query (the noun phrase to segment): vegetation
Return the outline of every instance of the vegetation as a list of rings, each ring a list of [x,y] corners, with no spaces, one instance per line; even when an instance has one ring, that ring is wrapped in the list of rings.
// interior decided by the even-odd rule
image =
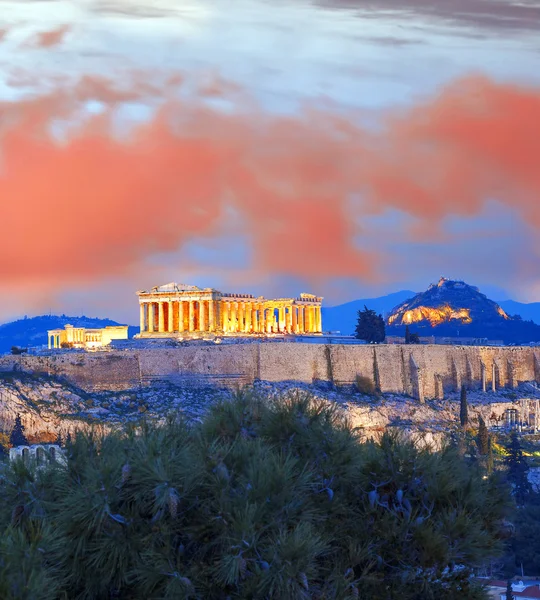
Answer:
[[[484,456],[488,455],[490,450],[489,439],[489,435],[486,424],[481,415],[479,419],[478,440],[477,438],[479,454]]]
[[[175,417],[158,427],[144,424],[123,434],[79,434],[67,446],[68,466],[37,469],[20,461],[6,465],[0,479],[0,528],[0,597],[6,600],[117,599],[310,599],[397,598],[408,600],[487,598],[469,576],[471,569],[501,552],[500,525],[508,506],[507,492],[496,477],[483,478],[476,465],[466,463],[450,445],[437,453],[386,433],[379,441],[361,442],[336,407],[297,392],[275,402],[246,392],[214,408],[202,423],[190,427]]]
[[[527,462],[523,454],[522,448],[516,432],[513,432],[510,442],[506,449],[505,463],[507,467],[507,477],[513,488],[513,493],[517,506],[523,506],[529,498],[532,492],[531,486],[528,480],[527,474],[529,469]]]
[[[468,412],[467,393],[466,389],[463,384],[461,388],[460,403],[460,422],[462,427],[466,427],[468,424]]]
[[[409,325],[406,325],[405,330],[405,344],[419,344],[420,342],[419,335],[416,333],[411,333],[410,330]]]
[[[359,393],[372,396],[377,394],[375,385],[372,379],[366,376],[357,375],[355,379],[355,385],[356,389]]]
[[[14,426],[9,439],[9,443],[11,447],[24,445],[28,445],[28,440],[24,432],[25,428],[22,424],[20,414],[17,414]]]
[[[385,341],[386,333],[384,319],[373,310],[367,308],[365,305],[363,310],[358,311],[358,317],[355,332],[355,337],[358,339],[364,340],[369,343],[380,343]]]

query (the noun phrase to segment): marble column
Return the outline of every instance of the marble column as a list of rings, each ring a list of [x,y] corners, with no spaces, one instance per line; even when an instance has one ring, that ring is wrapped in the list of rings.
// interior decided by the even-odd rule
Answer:
[[[252,317],[253,309],[251,301],[250,303],[246,303],[245,320],[246,323],[245,330],[249,334],[252,330]]]
[[[155,324],[155,310],[154,303],[152,302],[148,304],[148,331],[150,332],[154,332]]]
[[[304,334],[304,306],[299,304],[298,309],[298,332],[302,334],[303,332]]]
[[[146,308],[144,303],[140,303],[140,331],[141,333],[145,331],[145,320],[146,322],[145,316],[145,312]]]
[[[260,319],[259,314],[260,316],[258,305],[254,304],[253,305],[253,311],[252,315],[253,331],[254,333],[258,333],[260,330]]]
[[[189,332],[193,332],[195,328],[195,316],[194,301],[190,299],[189,304]]]
[[[173,301],[169,301],[168,304],[168,332],[171,333],[174,331],[174,316],[173,305]]]
[[[231,331],[236,333],[238,330],[238,303],[236,302],[231,302],[231,312],[230,323],[231,321],[230,329]]]
[[[208,327],[209,331],[215,331],[215,302],[212,298],[208,303],[209,311],[209,322]]]
[[[292,316],[292,332],[294,333],[298,333],[298,328],[297,311],[297,307],[294,305],[291,306]]]
[[[199,331],[206,331],[206,324],[205,305],[206,301],[202,300],[200,301],[199,302]]]
[[[224,332],[228,332],[229,330],[229,303],[227,302],[222,302],[222,327]]]
[[[306,323],[306,329],[308,333],[312,333],[313,331],[313,307],[311,306],[307,306],[306,309],[306,315],[305,319]]]
[[[284,332],[286,327],[285,322],[285,308],[284,306],[280,306],[278,310],[278,330],[281,334],[282,333]]]
[[[181,299],[178,304],[178,314],[179,332],[184,332],[184,303]]]
[[[290,305],[286,307],[286,316],[285,314],[286,322],[286,330],[288,334],[292,333],[292,305]]]
[[[495,361],[493,361],[492,366],[492,391],[495,392],[496,390],[496,374],[497,376],[496,370],[496,366]]]
[[[164,322],[164,302],[160,301],[158,304],[158,330],[160,333],[165,331]]]
[[[245,332],[245,303],[243,302],[239,302],[238,305],[238,324],[237,331],[242,333]]]
[[[316,327],[316,331],[320,333],[322,333],[322,308],[323,307],[319,306],[316,309],[316,316],[317,314],[316,322],[317,326]]]

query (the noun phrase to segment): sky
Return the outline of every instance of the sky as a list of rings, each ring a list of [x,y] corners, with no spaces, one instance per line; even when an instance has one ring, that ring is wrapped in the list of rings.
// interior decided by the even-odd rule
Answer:
[[[135,324],[138,318],[136,291],[172,281],[235,292],[287,298],[305,291],[322,295],[327,306],[407,289],[421,291],[441,276],[466,280],[497,300],[540,301],[540,0],[394,0],[385,4],[358,0],[182,0],[0,0],[0,321],[47,312],[107,317]]]

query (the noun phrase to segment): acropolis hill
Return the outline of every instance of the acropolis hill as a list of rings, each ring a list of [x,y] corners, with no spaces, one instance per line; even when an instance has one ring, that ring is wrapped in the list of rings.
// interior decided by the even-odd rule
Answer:
[[[246,294],[224,293],[214,289],[173,283],[138,292],[141,329],[137,340],[123,344],[106,352],[89,353],[54,349],[45,354],[0,357],[0,370],[15,370],[61,376],[86,390],[106,389],[117,390],[133,389],[161,380],[174,381],[183,385],[220,385],[228,388],[260,380],[273,382],[290,381],[305,383],[324,381],[340,386],[353,384],[358,376],[369,378],[380,392],[405,394],[421,401],[431,398],[441,398],[464,385],[471,389],[489,390],[514,389],[521,383],[540,381],[539,356],[535,347],[470,347],[427,345],[370,345],[346,344],[322,334],[321,297],[304,293],[295,298],[267,299]]]

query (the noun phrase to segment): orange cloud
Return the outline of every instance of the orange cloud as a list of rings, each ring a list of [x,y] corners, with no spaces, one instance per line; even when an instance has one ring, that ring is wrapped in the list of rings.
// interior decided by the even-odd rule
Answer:
[[[85,78],[77,87],[34,99],[0,106],[0,197],[2,201],[2,235],[0,239],[0,274],[4,283],[40,282],[44,288],[131,272],[152,253],[172,251],[186,241],[219,233],[227,206],[235,207],[253,244],[252,267],[260,272],[297,275],[314,279],[338,276],[376,277],[377,256],[356,249],[354,241],[362,215],[399,207],[424,224],[436,223],[449,214],[476,214],[488,198],[495,198],[514,208],[524,219],[540,228],[540,173],[535,162],[540,154],[540,91],[496,84],[480,77],[456,82],[437,97],[403,113],[389,116],[381,133],[368,132],[350,120],[327,113],[308,111],[296,118],[271,116],[252,109],[227,115],[187,102],[169,100],[148,122],[133,127],[125,139],[113,136],[114,108],[119,102],[145,95],[148,90],[142,83],[125,92],[101,79]],[[65,139],[54,139],[50,125],[59,120],[69,122],[82,100],[97,97],[109,105],[107,112],[70,128]],[[353,202],[355,193],[363,200]]]
[[[36,48],[48,48],[56,46],[62,43],[66,35],[72,28],[68,25],[63,25],[55,29],[47,31],[38,32],[28,40],[26,45]]]

